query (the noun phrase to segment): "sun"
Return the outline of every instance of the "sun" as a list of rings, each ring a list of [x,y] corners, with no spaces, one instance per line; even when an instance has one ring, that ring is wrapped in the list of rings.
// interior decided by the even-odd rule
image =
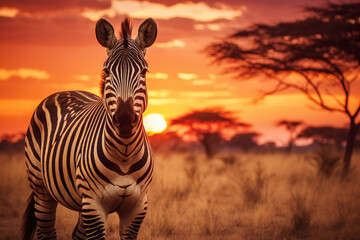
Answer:
[[[144,121],[143,121],[145,129],[148,134],[155,134],[163,132],[166,129],[167,125],[163,115],[157,113],[153,113],[144,117]]]

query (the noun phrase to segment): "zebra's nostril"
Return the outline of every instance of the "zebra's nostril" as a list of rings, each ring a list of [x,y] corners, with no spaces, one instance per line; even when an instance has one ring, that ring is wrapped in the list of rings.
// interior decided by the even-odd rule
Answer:
[[[128,125],[132,125],[133,122],[135,118],[134,114],[131,113],[126,111],[122,111],[114,116],[114,124],[120,126]]]
[[[117,103],[117,108],[114,114],[113,118],[113,122],[114,126],[119,130],[120,136],[122,136],[126,137],[131,135],[134,131],[136,124],[137,126],[138,120],[138,115],[135,113],[134,108],[133,100],[132,98],[126,99],[128,100],[124,102],[119,96]]]
[[[134,117],[134,118],[131,124],[132,126],[136,126],[138,122],[139,117],[136,113]]]

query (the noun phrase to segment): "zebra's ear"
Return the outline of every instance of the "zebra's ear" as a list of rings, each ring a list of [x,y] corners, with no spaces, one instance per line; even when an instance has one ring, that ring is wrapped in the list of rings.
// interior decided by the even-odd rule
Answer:
[[[155,21],[151,18],[148,18],[141,24],[139,28],[137,37],[136,37],[135,41],[139,47],[143,50],[146,48],[150,47],[154,42],[156,38],[157,34],[157,25]]]
[[[116,36],[115,36],[113,27],[109,22],[102,18],[97,21],[95,30],[96,34],[96,37],[99,43],[104,47],[111,49],[113,48],[117,41]]]

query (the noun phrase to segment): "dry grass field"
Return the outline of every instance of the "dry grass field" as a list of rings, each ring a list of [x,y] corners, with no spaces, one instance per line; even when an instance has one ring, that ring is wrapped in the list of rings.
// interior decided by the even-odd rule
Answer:
[[[345,180],[341,180],[336,172],[329,178],[318,176],[316,167],[310,161],[312,154],[296,154],[274,153],[259,154],[251,153],[244,154],[220,155],[211,160],[206,160],[203,155],[179,154],[167,154],[159,153],[155,155],[156,167],[153,180],[149,192],[149,210],[139,234],[139,239],[148,240],[206,239],[211,240],[227,239],[231,240],[248,239],[360,239],[360,153],[354,154],[352,174]],[[30,192],[25,174],[24,158],[22,154],[2,155],[0,157],[0,239],[19,239],[20,223],[26,200]],[[59,206],[56,226],[59,239],[70,239],[72,230],[76,221],[76,213]],[[107,222],[107,239],[119,239],[117,215],[111,214]]]

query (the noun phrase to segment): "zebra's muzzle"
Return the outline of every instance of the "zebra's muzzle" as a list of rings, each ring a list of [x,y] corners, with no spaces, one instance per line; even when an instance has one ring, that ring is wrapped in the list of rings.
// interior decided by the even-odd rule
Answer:
[[[135,127],[137,126],[139,118],[137,114],[135,113],[134,108],[134,104],[133,99],[131,96],[125,103],[119,96],[117,103],[117,109],[113,117],[113,121],[114,125],[118,131],[119,135],[122,137],[128,137],[132,136],[135,131]]]

